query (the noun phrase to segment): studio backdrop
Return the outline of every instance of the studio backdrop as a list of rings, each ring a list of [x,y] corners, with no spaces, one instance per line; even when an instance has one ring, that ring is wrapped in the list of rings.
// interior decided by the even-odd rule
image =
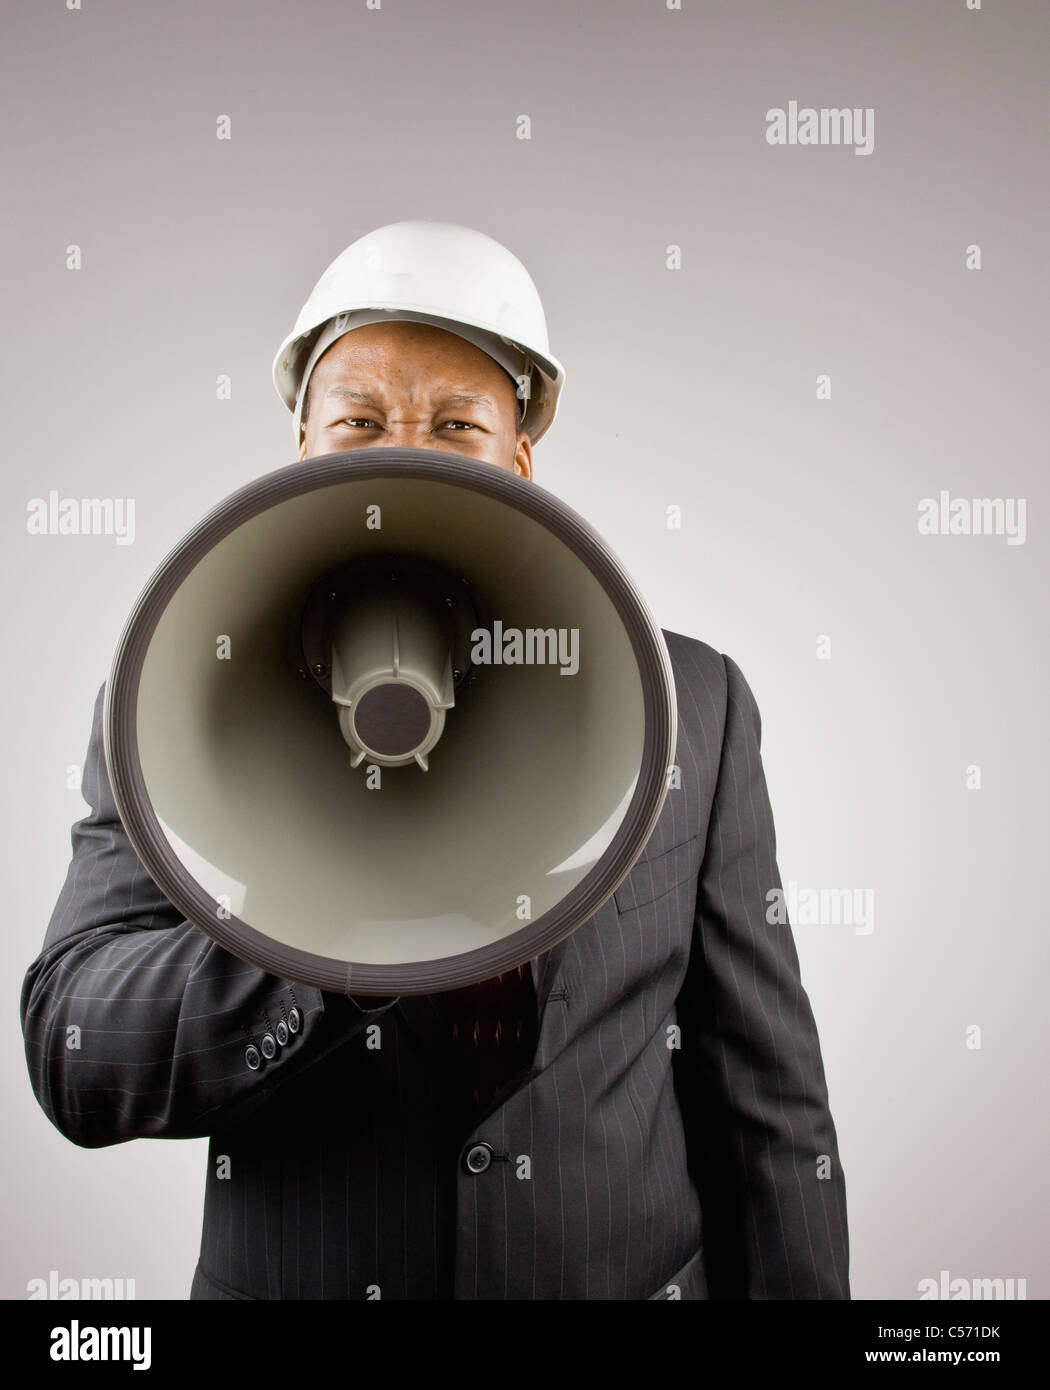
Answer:
[[[853,1296],[918,1300],[932,1279],[1000,1280],[1031,1300],[1050,1293],[1045,1217],[1046,920],[1041,887],[1047,763],[1045,370],[1048,200],[1045,82],[1050,16],[1045,3],[637,3],[633,0],[365,3],[183,5],[103,1],[2,8],[5,330],[0,341],[6,407],[3,571],[6,915],[2,1087],[6,1118],[0,1295],[22,1300],[39,1279],[133,1279],[137,1297],[184,1298],[197,1253],[207,1143],[142,1141],[89,1152],[47,1123],[29,1087],[16,1001],[66,872],[94,703],[135,603],[163,560],[224,499],[295,462],[289,415],[273,393],[272,356],[323,266],[368,229],[409,217],[475,226],[512,249],[534,276],[568,381],[555,424],[533,450],[534,482],[594,529],[643,597],[654,627],[700,639],[738,663],[756,697],[787,913],[820,1034],[849,1201]],[[605,853],[632,805],[642,832],[656,801],[630,798],[658,764],[660,660],[622,614],[606,628],[609,668],[635,683],[591,692],[606,731],[622,727],[627,755],[588,805],[562,803],[574,835],[606,825]],[[177,761],[162,769],[156,740],[179,731],[187,706],[156,701],[147,772],[173,835],[187,817]],[[398,733],[416,778],[448,778],[461,736],[450,712],[438,744]],[[561,823],[536,826],[536,862],[557,863]],[[264,874],[216,830],[213,856]],[[453,659],[430,668],[437,710]],[[297,943],[327,958],[331,939]]]

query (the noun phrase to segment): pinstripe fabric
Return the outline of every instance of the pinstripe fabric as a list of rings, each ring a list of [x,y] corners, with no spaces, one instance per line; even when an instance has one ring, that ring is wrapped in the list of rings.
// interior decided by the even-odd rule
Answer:
[[[474,1124],[456,1118],[446,1090],[453,1045],[436,998],[412,997],[365,1010],[357,1002],[277,979],[236,960],[178,914],[143,870],[119,823],[102,756],[100,690],[82,785],[92,812],[72,828],[73,857],[40,954],[25,976],[21,1008],[29,1072],[40,1105],[64,1136],[89,1148],[145,1137],[211,1136],[201,1249],[190,1297],[212,1299],[751,1299],[848,1298],[845,1193],[817,1034],[790,929],[765,923],[766,893],[779,885],[773,821],[761,765],[759,710],[737,665],[702,642],[666,632],[678,692],[680,787],[673,789],[642,857],[611,900],[562,944],[534,963],[539,1032],[534,1059]],[[302,1026],[254,1071],[245,1055],[295,1009]],[[465,1153],[486,1144],[484,1171],[470,1172]]]

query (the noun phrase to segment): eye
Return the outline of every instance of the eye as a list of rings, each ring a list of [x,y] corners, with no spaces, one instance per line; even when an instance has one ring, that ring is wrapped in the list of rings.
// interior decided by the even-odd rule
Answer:
[[[465,425],[471,430],[479,428],[472,422],[460,420],[445,421],[446,424]]]
[[[357,428],[364,427],[375,428],[375,421],[366,416],[349,416],[341,420],[335,420],[327,427],[331,430],[357,430]]]

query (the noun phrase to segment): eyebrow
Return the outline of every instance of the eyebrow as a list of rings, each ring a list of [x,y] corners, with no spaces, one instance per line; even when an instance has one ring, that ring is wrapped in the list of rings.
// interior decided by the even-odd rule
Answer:
[[[338,397],[361,405],[370,406],[377,409],[383,409],[382,404],[369,394],[347,386],[335,384],[328,388],[324,397]],[[472,404],[494,410],[494,404],[490,398],[482,394],[460,392],[443,397],[437,405],[457,405]]]

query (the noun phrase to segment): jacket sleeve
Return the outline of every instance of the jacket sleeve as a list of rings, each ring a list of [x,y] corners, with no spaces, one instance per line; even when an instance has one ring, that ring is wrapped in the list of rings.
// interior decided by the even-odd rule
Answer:
[[[39,955],[27,971],[19,1007],[30,1077],[38,1102],[54,1125],[75,1144],[94,1148],[138,1138],[192,1138],[238,1122],[259,1108],[276,1088],[321,1059],[388,1009],[395,1000],[354,1000],[277,978],[234,957],[177,912],[144,869],[119,820],[106,769],[102,731],[104,684],[97,697],[81,788],[91,812],[72,827],[72,858]]]
[[[738,666],[724,655],[728,687],[723,745],[700,878],[689,968],[680,998],[682,1103],[690,1163],[702,1200],[705,1266],[711,1297],[759,1300],[848,1299],[848,1242],[844,1182],[814,1015],[804,989],[790,923],[767,920],[770,890],[782,888],[776,857],[775,829],[760,755],[761,725],[757,704]]]

